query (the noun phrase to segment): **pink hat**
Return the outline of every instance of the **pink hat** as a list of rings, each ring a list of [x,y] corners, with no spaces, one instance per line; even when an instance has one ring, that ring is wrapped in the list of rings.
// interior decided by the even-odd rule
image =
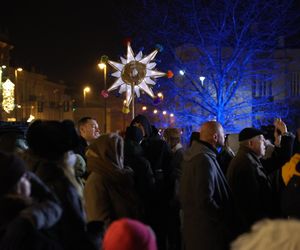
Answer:
[[[150,227],[136,220],[124,218],[113,222],[108,228],[104,236],[103,243],[103,250],[157,250],[156,241],[154,233]]]

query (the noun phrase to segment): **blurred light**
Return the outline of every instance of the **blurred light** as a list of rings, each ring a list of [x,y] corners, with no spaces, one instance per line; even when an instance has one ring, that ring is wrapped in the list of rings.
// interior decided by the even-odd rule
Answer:
[[[23,71],[23,70],[24,69],[20,68],[15,69],[20,72]]]
[[[202,86],[205,79],[205,77],[204,76],[200,76],[199,78],[201,82]]]
[[[156,95],[160,98],[163,98],[163,94],[160,92]]]
[[[104,63],[99,63],[98,66],[101,70],[105,68],[106,68],[106,64]]]
[[[123,102],[124,106],[127,102],[125,99]]]
[[[181,71],[180,69],[179,74],[183,76],[185,73],[182,69]]]
[[[143,111],[146,111],[147,109],[146,105],[145,107],[144,105],[142,108]]]
[[[22,108],[22,106],[21,105],[17,105],[17,108]]]
[[[167,114],[167,111],[163,111],[162,114],[165,115]]]
[[[172,113],[171,112],[170,117],[174,117],[174,114]]]
[[[91,90],[91,88],[87,86],[88,87],[85,87],[83,91],[86,93],[89,93]]]
[[[153,113],[156,114],[158,113],[158,110],[154,109],[156,110],[153,110]]]
[[[27,120],[28,123],[29,121],[29,123],[35,119],[35,116],[34,116],[30,114],[30,116]]]
[[[15,103],[14,105],[15,99],[14,94],[15,84],[8,79],[2,84],[2,106],[4,111],[8,113],[10,113],[15,107]]]
[[[4,69],[6,68],[6,65],[4,65],[0,66]]]

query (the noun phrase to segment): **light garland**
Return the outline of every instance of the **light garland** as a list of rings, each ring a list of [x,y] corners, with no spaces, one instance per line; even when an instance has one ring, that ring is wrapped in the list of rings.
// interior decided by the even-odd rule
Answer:
[[[10,113],[13,109],[14,111],[15,103],[14,105],[15,100],[14,93],[15,84],[8,79],[2,84],[2,97],[3,97],[2,101],[2,105],[3,109],[5,112]]]

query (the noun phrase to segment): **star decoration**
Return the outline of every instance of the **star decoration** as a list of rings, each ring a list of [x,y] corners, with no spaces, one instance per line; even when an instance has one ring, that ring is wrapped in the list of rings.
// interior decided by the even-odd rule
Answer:
[[[108,62],[116,71],[111,75],[117,78],[117,79],[107,91],[111,91],[115,89],[119,88],[119,94],[126,92],[126,104],[128,107],[132,100],[134,93],[138,97],[140,97],[140,90],[142,90],[154,99],[154,95],[152,89],[149,85],[152,86],[156,85],[155,79],[167,75],[163,72],[154,70],[156,64],[155,62],[151,62],[155,57],[159,50],[155,50],[151,53],[143,57],[143,55],[141,51],[135,56],[129,42],[127,48],[127,58],[120,57],[121,63],[116,62],[109,60]]]

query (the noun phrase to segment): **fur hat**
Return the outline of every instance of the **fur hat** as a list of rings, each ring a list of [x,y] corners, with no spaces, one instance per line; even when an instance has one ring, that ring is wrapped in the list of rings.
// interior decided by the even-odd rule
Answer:
[[[255,128],[250,127],[248,128],[244,128],[239,134],[239,139],[240,143],[242,141],[248,140],[254,137],[259,135],[263,135],[264,133],[264,132]]]
[[[132,121],[130,125],[130,126],[134,126],[136,123],[140,123],[143,127],[146,135],[144,136],[146,137],[150,137],[152,133],[152,130],[151,125],[148,119],[148,118],[143,115],[140,115],[140,114],[136,116]]]
[[[140,222],[139,221],[125,218],[123,218],[112,223],[107,230],[104,237],[103,242],[103,249],[106,250],[117,250],[115,249],[122,250],[157,250],[156,239],[155,241],[155,236],[151,228]]]
[[[2,152],[0,152],[0,196],[7,194],[18,182],[23,175],[26,171],[25,164],[20,158],[13,154],[6,153]]]
[[[72,150],[78,146],[79,138],[76,132],[75,125],[70,121],[65,121],[61,122],[57,121],[47,121],[37,120],[32,123],[28,129],[27,136],[27,140],[29,147],[34,153],[40,157],[50,160],[58,160],[62,158],[65,152]]]

